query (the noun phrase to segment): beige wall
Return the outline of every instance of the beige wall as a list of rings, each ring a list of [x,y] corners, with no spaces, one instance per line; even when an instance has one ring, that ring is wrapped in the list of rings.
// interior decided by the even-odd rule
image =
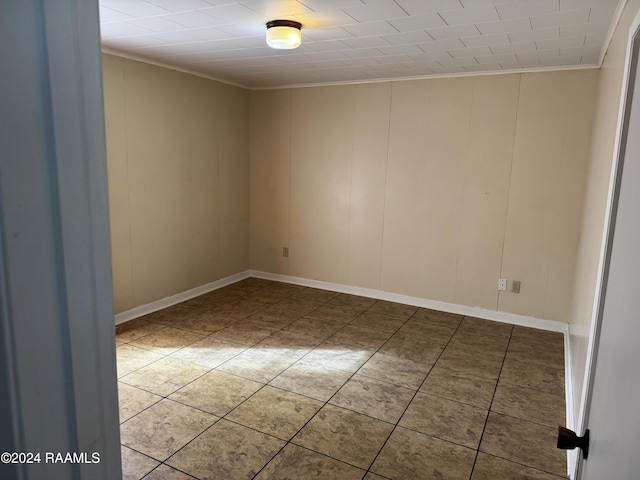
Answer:
[[[249,96],[247,91],[190,75],[104,54],[103,63],[115,310],[121,312],[205,284],[248,268],[249,252]]]
[[[400,293],[435,300],[564,321],[568,321],[587,162],[597,70],[586,70],[516,75],[485,76],[251,92],[251,267],[255,269]],[[498,277],[522,280],[522,293],[497,293]],[[290,248],[288,259],[281,256],[284,245]]]
[[[600,71],[596,105],[596,111],[588,169],[587,187],[583,205],[583,220],[578,250],[573,301],[570,319],[570,342],[571,350],[574,409],[575,416],[580,414],[580,403],[584,387],[584,380],[590,331],[592,327],[592,315],[600,257],[610,178],[615,145],[619,109],[623,83],[624,65],[627,52],[627,39],[631,23],[640,9],[640,0],[629,0],[614,34]]]

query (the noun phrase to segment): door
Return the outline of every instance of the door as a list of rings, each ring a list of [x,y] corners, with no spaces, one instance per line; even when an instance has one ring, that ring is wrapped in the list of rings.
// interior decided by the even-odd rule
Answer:
[[[599,480],[603,479],[634,480],[640,479],[640,241],[640,73],[638,69],[639,36],[636,31],[633,37],[628,89],[613,198],[598,319],[599,325],[599,340],[596,336],[595,368],[592,372],[591,392],[586,411],[586,424],[590,432],[591,443],[588,460],[580,460],[578,478],[582,480]]]

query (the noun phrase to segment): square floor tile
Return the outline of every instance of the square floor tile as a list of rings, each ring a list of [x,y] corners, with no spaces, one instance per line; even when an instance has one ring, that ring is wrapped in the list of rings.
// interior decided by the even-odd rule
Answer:
[[[373,313],[379,313],[387,315],[392,315],[400,317],[403,317],[407,319],[413,315],[418,309],[418,307],[413,306],[399,303],[381,300],[377,300],[366,312]]]
[[[338,295],[332,299],[328,303],[331,305],[336,305],[342,307],[363,311],[367,309],[373,305],[377,300],[370,298],[356,295],[348,294],[343,294]]]
[[[176,328],[203,335],[208,335],[227,327],[237,321],[229,318],[204,312],[205,313],[197,313],[196,315],[186,319],[175,325]]]
[[[381,353],[392,355],[412,360],[419,363],[431,365],[435,363],[442,352],[443,348],[440,344],[431,342],[402,329],[390,338],[380,350]]]
[[[565,410],[565,401],[563,395],[555,395],[540,391],[500,382],[498,386],[491,408],[495,412],[526,420],[555,428],[560,425],[564,425],[566,421]]]
[[[167,327],[149,334],[145,336],[138,338],[129,344],[150,350],[160,354],[167,355],[176,351],[181,348],[191,344],[205,337],[202,335],[171,327]]]
[[[398,357],[382,353],[376,353],[361,368],[358,373],[365,376],[412,389],[417,390],[425,379],[432,365],[415,362],[412,360]]]
[[[164,464],[159,466],[145,477],[144,476],[144,480],[193,480],[194,477],[185,474]]]
[[[141,337],[160,329],[164,328],[164,326],[157,323],[142,319],[141,317],[121,324],[116,326],[116,340],[123,343],[127,343]]]
[[[277,303],[273,304],[270,308],[277,311],[281,311],[298,315],[299,316],[303,316],[319,308],[322,304],[315,301],[289,297]]]
[[[401,328],[398,333],[400,333],[432,343],[437,344],[444,347],[451,339],[455,332],[455,329],[450,328],[450,327],[418,320],[410,319]]]
[[[209,296],[222,299],[227,301],[224,303],[234,300],[240,300],[246,298],[254,289],[247,289],[237,285],[238,284],[232,284],[217,289],[208,293]]]
[[[436,366],[432,369],[424,383],[420,389],[421,392],[445,398],[481,408],[488,409],[492,400],[496,386],[496,380],[492,380],[447,369]]]
[[[160,360],[133,372],[119,379],[124,383],[159,395],[166,396],[205,374],[210,370],[208,368],[171,358],[167,357]]]
[[[214,368],[245,351],[248,346],[241,345],[211,337],[206,337],[198,341],[171,354],[171,357],[210,368]]]
[[[199,312],[206,312],[219,305],[226,302],[226,301],[212,294],[211,292],[198,296],[183,302],[178,305],[195,310]]]
[[[284,330],[306,335],[312,337],[320,342],[325,340],[343,327],[344,323],[336,320],[313,317],[306,316],[285,327]]]
[[[158,461],[124,446],[121,446],[121,452],[123,480],[139,480],[161,463]]]
[[[464,317],[464,318],[459,327],[458,332],[488,336],[504,337],[509,338],[511,335],[513,329],[513,325],[505,323],[471,317]]]
[[[246,426],[282,439],[288,440],[297,433],[314,414],[323,406],[322,402],[290,392],[267,386],[259,391],[227,415],[227,419]]]
[[[272,386],[303,395],[325,402],[345,383],[352,374],[349,372],[341,370],[336,370],[320,365],[299,361],[281,374],[269,383]]]
[[[210,310],[210,313],[239,320],[247,317],[264,308],[266,306],[242,300],[231,300],[233,301],[217,306]]]
[[[449,346],[456,349],[465,350],[502,357],[504,357],[506,352],[509,341],[509,337],[497,337],[481,335],[467,332],[457,332],[451,339]]]
[[[174,305],[164,309],[148,314],[143,317],[142,318],[163,324],[171,326],[197,314],[196,310],[179,305]]]
[[[118,382],[119,413],[120,423],[121,423],[136,415],[145,409],[163,399],[163,397],[145,391],[120,382]]]
[[[392,425],[352,411],[326,404],[293,439],[292,443],[302,446],[364,469],[368,468],[378,452],[393,429]]]
[[[528,363],[534,363],[554,368],[560,369],[564,368],[564,350],[563,345],[552,346],[526,343],[517,339],[511,339],[507,353],[507,358]]]
[[[348,323],[362,313],[365,309],[353,309],[346,306],[329,303],[319,307],[315,310],[309,313],[306,317],[312,318],[316,318],[344,324]]]
[[[269,289],[275,292],[282,292],[286,293],[290,296],[293,296],[305,290],[306,287],[289,283],[279,282],[274,281],[270,286],[269,284]]]
[[[163,356],[157,353],[127,344],[116,347],[116,356],[118,377],[122,377],[132,372],[163,358]]]
[[[261,278],[253,277],[249,277],[232,284],[239,288],[243,288],[249,290],[256,290],[268,287],[278,283],[271,280]]]
[[[491,412],[488,420],[480,447],[481,451],[495,456],[550,473],[557,475],[562,475],[566,474],[567,457],[565,451],[557,449],[557,437],[558,429],[544,426],[507,416]]]
[[[562,333],[558,332],[554,332],[519,326],[514,326],[512,338],[527,343],[544,345],[555,346],[564,346],[564,337]]]
[[[324,290],[315,288],[305,288],[292,296],[292,298],[303,300],[307,300],[314,301],[321,304],[329,302],[332,299],[339,295],[339,293],[328,290]]]
[[[396,332],[408,320],[404,317],[402,317],[376,312],[365,311],[363,314],[357,317],[350,322],[350,325],[379,330],[390,333]]]
[[[454,330],[458,328],[463,319],[462,315],[446,312],[423,308],[419,308],[417,312],[412,316],[412,320],[419,320],[424,322],[449,328]]]
[[[478,448],[487,417],[488,411],[486,410],[438,397],[421,393],[418,393],[409,406],[399,423],[403,427],[474,449]]]
[[[265,327],[276,329],[280,329],[294,322],[303,316],[295,312],[278,310],[272,308],[271,306],[253,314],[246,319],[246,320],[259,323]]]
[[[377,349],[383,345],[390,337],[392,333],[370,328],[365,328],[350,324],[342,328],[329,338],[328,340],[338,344],[342,344],[354,347],[358,347],[364,349]]]
[[[319,345],[305,356],[300,362],[310,365],[320,365],[331,369],[342,370],[353,373],[365,363],[373,354],[375,350],[366,349],[335,343],[331,341],[326,341]]]
[[[557,480],[566,479],[566,476],[557,476],[538,470],[515,463],[483,453],[479,453],[474,469],[471,480],[488,480],[507,479],[530,480]]]
[[[170,400],[164,399],[122,424],[120,428],[122,444],[161,461],[166,459],[218,420],[215,416]]]
[[[265,327],[258,322],[254,322],[246,320],[241,320],[231,325],[212,334],[211,337],[243,345],[251,346],[271,335],[276,329],[269,327]]]
[[[253,347],[247,350],[217,367],[217,370],[223,371],[229,373],[262,383],[267,383],[281,373],[298,360],[295,356],[265,349]]]
[[[500,378],[501,382],[509,383],[525,387],[531,388],[558,395],[563,395],[565,378],[564,369],[560,369],[552,368],[537,364],[520,362],[509,358],[505,360]]]
[[[272,352],[290,355],[300,358],[304,356],[316,346],[322,342],[322,340],[297,332],[286,330],[281,330],[273,334],[257,344],[252,348],[257,348]]]
[[[499,357],[491,355],[481,354],[464,350],[459,350],[447,347],[436,364],[436,366],[468,374],[482,377],[494,380],[499,377],[502,366],[503,359]]]
[[[171,399],[190,406],[222,417],[252,395],[261,388],[262,384],[236,376],[214,370],[172,394]]]
[[[359,375],[355,375],[331,398],[330,403],[384,421],[395,424],[399,419],[415,394],[414,390],[409,389]]]
[[[291,295],[287,292],[265,288],[250,293],[246,298],[246,301],[257,304],[260,304],[264,306],[272,305],[285,299]]]
[[[365,471],[321,454],[289,443],[261,472],[255,480],[271,480],[275,479],[288,480],[314,479],[349,480],[361,480]]]
[[[472,470],[476,451],[397,426],[371,468],[371,471],[389,478],[407,480],[468,480]]]
[[[210,428],[184,448],[171,457],[166,463],[195,477],[202,480],[213,480],[226,479],[230,480],[251,479],[259,472],[284,445],[283,441],[248,428],[223,419]]]

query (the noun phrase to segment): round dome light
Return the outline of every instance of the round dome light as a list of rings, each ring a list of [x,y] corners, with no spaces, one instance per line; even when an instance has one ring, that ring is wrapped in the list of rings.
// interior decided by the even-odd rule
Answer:
[[[301,25],[299,22],[288,20],[275,20],[267,23],[266,42],[270,47],[277,49],[294,49],[301,45]]]

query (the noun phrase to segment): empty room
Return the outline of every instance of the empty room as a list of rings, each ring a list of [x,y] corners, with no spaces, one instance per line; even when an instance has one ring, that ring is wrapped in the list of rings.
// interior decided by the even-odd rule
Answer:
[[[44,205],[54,204],[52,235],[51,294],[41,296],[60,306],[60,333],[51,322],[49,337],[60,338],[60,377],[27,377],[35,348],[23,343],[37,307],[19,308],[28,296],[16,272],[32,272],[34,261],[18,241],[23,201],[8,179],[17,172],[9,163],[0,176],[3,276],[3,359],[2,379],[9,394],[5,408],[16,438],[28,439],[38,429],[25,420],[42,392],[61,391],[59,426],[69,430],[67,451],[99,452],[95,465],[65,465],[68,478],[113,478],[114,471],[130,480],[283,479],[382,479],[523,480],[598,479],[605,471],[630,480],[634,461],[619,444],[633,432],[622,427],[639,392],[625,380],[638,356],[628,346],[631,292],[624,300],[612,295],[634,279],[623,267],[639,260],[631,251],[633,200],[623,186],[636,175],[632,161],[633,104],[640,0],[102,0],[89,6],[66,0],[71,7],[33,7],[45,32],[46,66],[45,112],[43,148],[71,158],[62,134],[79,138],[78,155],[97,168],[71,177],[64,166],[46,167],[52,188],[42,192]],[[27,62],[7,91],[19,92],[38,76]],[[3,138],[12,153],[23,147],[11,126]],[[23,465],[23,478],[39,478],[41,465]],[[89,231],[86,248],[70,238]],[[47,478],[57,478],[61,467],[51,466]],[[74,125],[69,104],[80,112]],[[12,123],[28,125],[27,113]]]

